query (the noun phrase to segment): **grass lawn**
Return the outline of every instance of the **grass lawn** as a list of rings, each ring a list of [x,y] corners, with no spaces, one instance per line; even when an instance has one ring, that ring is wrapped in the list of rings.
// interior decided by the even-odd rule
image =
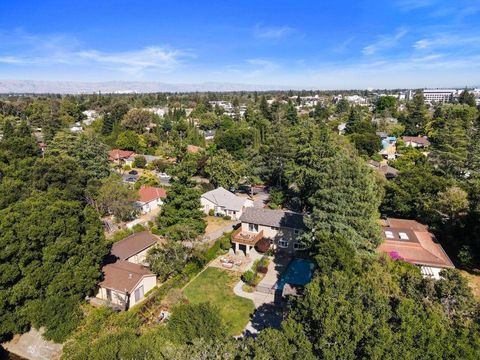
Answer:
[[[236,296],[233,292],[233,287],[239,280],[239,276],[229,272],[220,269],[209,267],[184,289],[184,293],[188,300],[193,303],[209,302],[218,308],[229,330],[229,335],[240,335],[247,324],[255,308],[251,300]]]
[[[480,275],[478,275],[472,274],[463,270],[460,270],[460,272],[467,280],[472,290],[473,295],[474,295],[477,300],[480,300]]]

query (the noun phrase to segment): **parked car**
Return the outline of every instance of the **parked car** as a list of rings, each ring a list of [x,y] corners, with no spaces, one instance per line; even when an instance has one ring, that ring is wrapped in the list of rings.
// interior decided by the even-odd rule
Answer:
[[[138,175],[138,171],[134,170],[132,170],[128,172],[128,174],[133,175]]]
[[[125,178],[125,182],[134,183],[137,181],[137,178],[132,176]]]
[[[167,179],[171,178],[169,175],[164,172],[162,172],[157,175],[161,178]]]

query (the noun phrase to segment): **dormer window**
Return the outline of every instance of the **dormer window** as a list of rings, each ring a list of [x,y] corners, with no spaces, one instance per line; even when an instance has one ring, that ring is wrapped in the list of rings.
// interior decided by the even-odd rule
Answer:
[[[392,231],[385,231],[385,235],[387,239],[394,239],[394,236]]]

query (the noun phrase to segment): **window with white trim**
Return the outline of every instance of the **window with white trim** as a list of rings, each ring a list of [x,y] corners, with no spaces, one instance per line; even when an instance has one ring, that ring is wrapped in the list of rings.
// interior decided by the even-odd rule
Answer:
[[[144,296],[144,288],[142,284],[138,289],[135,290],[135,302],[137,302],[141,300]]]
[[[288,248],[289,242],[288,240],[279,240],[278,245],[281,248]]]
[[[252,232],[258,232],[258,224],[255,224],[249,223],[248,226],[249,231]]]

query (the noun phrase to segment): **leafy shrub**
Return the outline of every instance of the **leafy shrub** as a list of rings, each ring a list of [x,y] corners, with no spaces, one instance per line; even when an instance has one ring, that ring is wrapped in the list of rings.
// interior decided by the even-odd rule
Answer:
[[[267,252],[270,248],[271,244],[270,245],[270,240],[267,238],[263,238],[259,240],[255,246],[255,248],[258,252],[263,253]]]
[[[242,281],[250,285],[255,285],[256,274],[251,270],[247,270],[249,271],[244,272],[241,277]]]
[[[132,231],[135,233],[144,231],[147,229],[141,224],[137,224],[132,227]]]
[[[231,220],[231,216],[227,215],[226,215],[222,217],[224,218],[222,219],[227,220]]]
[[[147,162],[145,156],[141,155],[136,155],[134,159],[133,166],[137,168],[143,168],[146,166]]]
[[[209,216],[214,216],[215,214],[215,213],[214,209],[210,209],[208,213]]]

